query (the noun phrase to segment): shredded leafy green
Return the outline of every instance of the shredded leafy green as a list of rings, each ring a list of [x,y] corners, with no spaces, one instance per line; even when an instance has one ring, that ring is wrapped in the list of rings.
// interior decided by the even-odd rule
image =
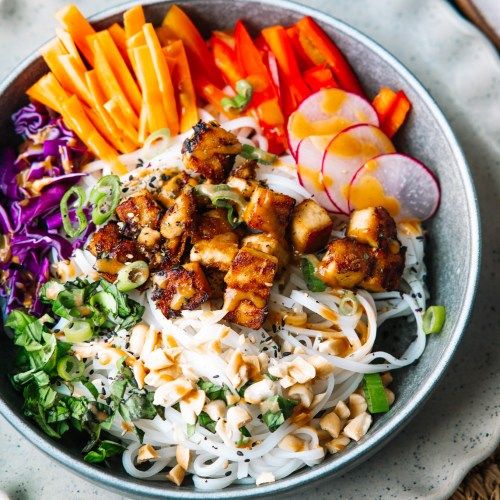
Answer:
[[[215,384],[210,381],[205,381],[201,379],[196,383],[205,393],[207,397],[211,400],[222,400],[227,403],[226,396],[227,392],[229,392],[228,388],[224,386],[220,386]]]
[[[274,411],[269,410],[263,414],[262,419],[271,432],[276,431],[285,421],[288,418],[292,415],[294,407],[299,403],[295,400],[285,398],[278,395],[266,400],[271,406],[277,404],[279,409],[278,411]]]
[[[219,208],[224,208],[228,210],[228,221],[232,227],[237,227],[242,221],[241,216],[247,204],[246,200],[241,195],[226,184],[202,184],[194,188],[196,192],[209,198],[213,205]]]
[[[102,440],[96,449],[88,452],[84,457],[84,460],[90,463],[99,463],[104,461],[108,458],[123,452],[126,448],[121,444],[113,441],[107,440]]]
[[[210,431],[211,433],[215,433],[216,422],[210,418],[210,417],[206,412],[202,411],[198,417],[198,424],[203,427]]]

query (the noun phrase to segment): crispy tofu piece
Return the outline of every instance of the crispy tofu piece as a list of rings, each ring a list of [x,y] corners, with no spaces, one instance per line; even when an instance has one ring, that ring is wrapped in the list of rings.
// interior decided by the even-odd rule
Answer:
[[[331,242],[328,247],[327,252],[321,261],[317,271],[318,276],[326,283],[333,287],[353,288],[359,285],[366,276],[370,275],[374,264],[374,258],[370,247],[366,245],[349,238],[343,238]]]
[[[223,299],[224,293],[226,286],[224,280],[225,275],[227,271],[221,271],[215,268],[204,268],[204,272],[211,289],[210,299]]]
[[[325,209],[311,199],[308,199],[303,201],[295,207],[291,217],[290,230],[291,239],[294,249],[300,253],[305,254],[314,253],[325,247],[328,242],[333,226],[333,222]]]
[[[232,231],[232,227],[228,221],[227,216],[227,211],[221,208],[217,208],[201,214],[198,218],[193,233],[193,241],[197,242],[201,240],[207,240],[221,234],[227,233]]]
[[[247,198],[251,197],[251,196],[254,191],[259,185],[258,181],[253,180],[249,180],[235,176],[231,176],[227,178],[226,184],[233,189],[239,192],[243,197]]]
[[[197,308],[208,299],[211,293],[210,286],[199,263],[188,263],[181,266],[175,267],[165,271],[162,271],[154,275],[153,280],[155,287],[152,297],[158,307],[166,317],[171,317],[177,315],[181,309],[185,309],[192,310]]]
[[[405,261],[405,249],[402,247],[399,253],[393,253],[388,249],[385,250],[381,249],[372,250],[375,263],[372,271],[360,284],[361,287],[372,292],[379,292],[397,290],[400,286],[400,280],[404,269]]]
[[[386,209],[382,207],[370,207],[363,209],[353,211],[350,216],[349,222],[347,227],[346,236],[354,239],[361,243],[365,243],[374,248],[386,248],[394,239],[397,243],[397,231],[395,222]]]
[[[241,145],[236,136],[220,127],[218,123],[214,122],[204,122],[200,120],[193,128],[194,132],[193,136],[185,140],[182,147],[183,161],[186,167],[200,174],[215,183],[220,183],[224,181],[233,166],[236,155],[241,152]]]
[[[174,174],[164,181],[161,187],[160,191],[158,195],[158,199],[164,207],[169,208],[174,204],[175,200],[180,193],[183,188],[188,184],[190,185],[195,184],[194,179],[185,172],[181,170],[181,172]]]
[[[295,200],[289,196],[275,192],[270,189],[258,186],[254,191],[246,207],[242,217],[247,226],[252,229],[271,234],[283,238],[285,231],[290,219],[291,213],[295,205]]]
[[[176,198],[174,204],[167,211],[161,219],[160,228],[161,235],[167,239],[174,239],[179,237],[186,232],[190,233],[193,225],[193,221],[196,210],[196,203],[193,195],[190,189],[182,191],[180,195]]]
[[[113,250],[109,253],[109,257],[114,259],[119,262],[126,263],[133,262],[139,260],[145,260],[144,256],[141,251],[136,241],[123,239],[115,243]]]
[[[162,210],[149,191],[144,190],[126,199],[119,204],[116,209],[116,213],[119,219],[132,227],[139,228],[147,227],[153,229],[158,229],[160,218],[161,218]]]
[[[258,165],[256,160],[252,160],[246,159],[240,156],[235,161],[235,163],[231,171],[231,176],[237,177],[241,179],[251,180],[255,180],[256,176],[256,170]]]
[[[159,231],[150,228],[146,226],[141,229],[139,234],[137,238],[138,243],[146,248],[151,249],[159,245],[161,238],[161,234]]]
[[[170,269],[171,267],[179,265],[185,253],[188,240],[188,233],[183,233],[183,234],[175,238],[165,241],[162,248],[163,250],[162,268],[166,269]]]
[[[247,236],[242,240],[242,245],[255,249],[267,254],[275,256],[278,260],[278,265],[280,269],[284,268],[289,263],[290,257],[290,252],[288,247],[288,243],[284,240],[281,241],[271,234],[262,233],[260,234],[255,234]]]
[[[261,327],[267,313],[267,304],[271,288],[278,266],[277,258],[249,247],[242,247],[236,256],[224,280],[227,286],[224,296],[224,306],[228,309],[227,320],[250,328],[257,329]]]
[[[232,232],[228,232],[215,236],[209,240],[202,240],[194,244],[190,253],[190,260],[193,262],[199,262],[205,267],[209,267],[218,269],[222,271],[228,271],[239,249],[238,244],[238,238],[236,234]]]
[[[99,257],[103,254],[108,254],[111,252],[118,241],[123,238],[117,223],[115,222],[110,222],[93,233],[88,243],[87,248],[95,257]]]

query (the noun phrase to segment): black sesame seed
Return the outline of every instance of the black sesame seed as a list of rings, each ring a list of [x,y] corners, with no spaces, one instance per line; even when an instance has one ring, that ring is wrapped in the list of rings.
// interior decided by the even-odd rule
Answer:
[[[232,473],[232,471],[227,471],[225,474],[226,477],[230,476]]]
[[[418,308],[414,311],[417,312],[422,312],[423,309],[422,308]]]
[[[212,377],[214,378],[219,378],[219,375],[217,374]]]
[[[238,456],[243,456],[243,452],[242,452],[238,450],[237,453]]]
[[[129,179],[128,177],[129,181],[132,181],[134,177],[132,176],[134,175],[129,175]]]
[[[292,354],[291,352],[283,352],[282,355],[282,357],[284,357],[288,356]]]
[[[92,368],[89,372],[89,375],[91,375],[95,372],[94,371]]]
[[[250,458],[249,460],[248,458],[243,461],[247,463],[250,462]]]
[[[122,187],[122,192],[125,193],[129,190],[129,187],[124,187],[123,189]]]

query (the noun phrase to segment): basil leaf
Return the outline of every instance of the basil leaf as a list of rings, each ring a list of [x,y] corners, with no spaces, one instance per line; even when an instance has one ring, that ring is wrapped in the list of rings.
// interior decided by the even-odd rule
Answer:
[[[203,427],[210,431],[211,433],[215,433],[216,431],[215,430],[216,422],[210,418],[208,414],[206,412],[202,411],[198,417],[198,424]]]
[[[206,381],[201,379],[196,383],[205,393],[207,397],[211,400],[222,400],[226,403],[226,393],[228,390],[226,387],[217,385],[210,381]]]

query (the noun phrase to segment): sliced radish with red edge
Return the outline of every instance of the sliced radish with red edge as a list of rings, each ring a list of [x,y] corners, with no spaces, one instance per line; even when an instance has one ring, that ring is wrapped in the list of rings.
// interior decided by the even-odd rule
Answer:
[[[365,124],[360,124],[347,128],[335,136],[326,148],[322,162],[322,176],[327,194],[333,204],[339,208],[343,214],[349,214],[348,194],[351,181],[358,170],[370,159],[383,154],[395,152],[395,148],[389,138],[376,126]]]
[[[290,115],[287,126],[288,140],[291,153],[295,158],[300,140],[313,135],[325,135],[333,137],[342,130],[355,124],[365,123],[379,126],[379,120],[376,112],[369,102],[357,95],[335,88],[321,90],[311,95],[301,103],[295,112]]]
[[[311,194],[311,198],[324,208],[330,212],[339,213],[340,211],[336,205],[332,203],[326,192],[325,187],[323,183],[321,169],[322,161],[327,143],[316,141],[310,137],[301,141],[297,150],[297,167],[298,179],[301,185]]]
[[[352,180],[349,190],[349,206],[351,210],[365,208],[371,206],[384,206],[396,220],[425,220],[433,216],[439,206],[440,198],[440,189],[438,181],[430,169],[420,162],[409,156],[395,153],[397,154],[385,154],[374,158],[365,163],[358,171]]]

